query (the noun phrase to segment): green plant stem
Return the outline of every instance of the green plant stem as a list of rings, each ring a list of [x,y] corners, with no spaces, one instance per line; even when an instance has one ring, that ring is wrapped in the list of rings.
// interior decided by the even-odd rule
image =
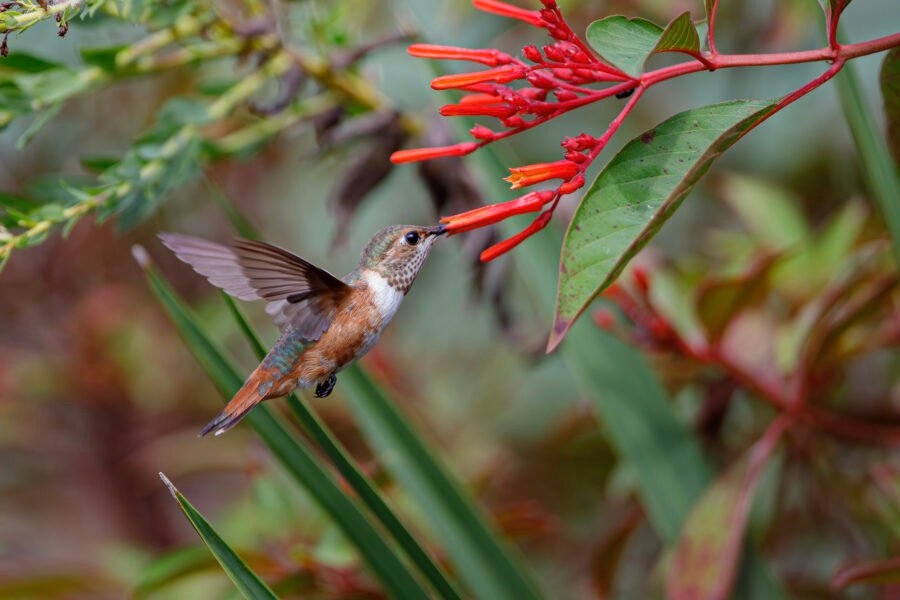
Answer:
[[[846,120],[859,154],[859,161],[865,180],[874,199],[880,208],[892,240],[893,249],[896,260],[900,265],[900,177],[882,136],[878,131],[876,123],[872,116],[854,67],[848,64],[836,78],[837,89]]]
[[[62,0],[53,4],[48,4],[44,7],[35,2],[19,2],[28,9],[18,14],[12,13],[4,13],[0,14],[0,34],[15,31],[22,31],[30,27],[40,21],[64,12],[70,9],[79,9],[85,0]]]

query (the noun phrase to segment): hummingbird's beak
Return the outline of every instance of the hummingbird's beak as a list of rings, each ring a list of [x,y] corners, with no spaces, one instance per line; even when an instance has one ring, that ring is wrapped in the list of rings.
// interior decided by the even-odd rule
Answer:
[[[446,234],[447,232],[445,224],[440,224],[429,228],[425,228],[426,233],[430,236],[438,236]]]

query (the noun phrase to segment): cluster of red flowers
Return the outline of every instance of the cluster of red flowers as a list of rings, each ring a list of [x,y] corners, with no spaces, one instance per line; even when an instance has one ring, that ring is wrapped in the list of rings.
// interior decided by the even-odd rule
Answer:
[[[439,112],[444,116],[490,117],[498,120],[503,130],[497,131],[483,125],[476,125],[469,132],[474,140],[444,147],[411,149],[395,152],[390,159],[396,163],[427,160],[441,157],[466,155],[487,144],[534,127],[571,110],[608,97],[633,95],[629,103],[600,138],[583,134],[562,141],[564,160],[512,168],[507,179],[514,190],[551,180],[562,180],[555,190],[532,192],[510,201],[491,205],[441,219],[451,235],[489,225],[515,215],[540,211],[547,207],[524,231],[486,250],[481,257],[484,262],[498,257],[546,226],[561,196],[575,192],[585,185],[585,172],[636,102],[641,90],[637,80],[601,60],[573,33],[553,0],[541,0],[544,8],[538,11],[524,9],[496,0],[473,0],[473,5],[480,10],[519,20],[546,30],[555,41],[540,48],[530,44],[522,49],[523,60],[494,49],[472,49],[416,43],[407,49],[411,55],[422,58],[463,60],[482,64],[490,68],[480,71],[436,77],[430,85],[435,90],[459,90],[465,92],[458,102],[443,106]],[[613,83],[601,90],[590,86],[598,83]],[[520,87],[510,87],[515,82],[520,82]]]

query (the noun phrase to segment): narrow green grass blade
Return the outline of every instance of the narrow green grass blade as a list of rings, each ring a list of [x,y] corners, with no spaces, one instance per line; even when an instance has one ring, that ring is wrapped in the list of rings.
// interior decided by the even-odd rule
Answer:
[[[340,383],[361,428],[376,449],[385,468],[389,470],[429,517],[435,530],[456,567],[460,577],[477,598],[525,600],[542,597],[522,564],[489,526],[484,516],[462,490],[384,393],[361,368],[355,365],[340,373]]]
[[[329,458],[354,491],[358,494],[364,504],[394,538],[441,598],[450,599],[461,599],[461,594],[444,570],[434,562],[388,505],[373,483],[356,465],[345,449],[303,399],[294,393],[287,400],[290,408],[305,430]],[[261,359],[265,356],[266,350],[232,298],[222,294],[235,320],[247,338],[257,356]]]
[[[430,597],[422,585],[410,572],[368,517],[319,463],[312,448],[301,440],[295,439],[266,406],[257,406],[246,418],[275,456],[340,528],[349,541],[354,544],[391,597],[401,599],[424,599]],[[189,310],[161,276],[151,265],[142,248],[135,248],[135,256],[145,270],[149,285],[172,320],[187,345],[227,401],[242,385],[242,379],[236,370],[204,333]]]
[[[853,64],[848,62],[835,78],[842,108],[857,149],[865,180],[874,199],[880,207],[893,243],[894,255],[900,263],[900,177],[883,137],[878,131],[876,123],[871,114]]]
[[[187,518],[228,576],[239,590],[243,596],[249,600],[277,600],[277,596],[272,591],[244,562],[217,533],[201,514],[189,502],[161,472],[160,477]]]

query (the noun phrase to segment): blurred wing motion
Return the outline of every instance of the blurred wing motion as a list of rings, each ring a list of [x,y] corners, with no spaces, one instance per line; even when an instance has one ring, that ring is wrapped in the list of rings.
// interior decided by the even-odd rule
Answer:
[[[290,252],[276,246],[261,242],[237,239],[230,247],[194,237],[168,233],[158,235],[162,241],[178,258],[192,266],[195,271],[203,275],[214,285],[240,300],[267,300],[266,310],[283,330],[289,324],[304,340],[311,341],[319,339],[330,323],[337,307],[352,288],[332,275]]]

